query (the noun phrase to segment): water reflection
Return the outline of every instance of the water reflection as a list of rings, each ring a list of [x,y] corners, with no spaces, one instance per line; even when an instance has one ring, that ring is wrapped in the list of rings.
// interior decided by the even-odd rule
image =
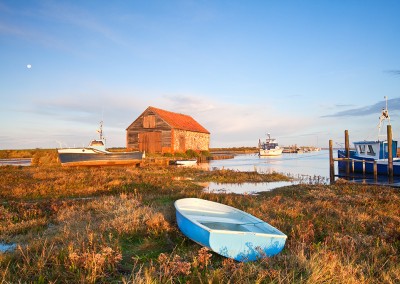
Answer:
[[[10,244],[0,243],[0,253],[10,252],[14,250],[15,250],[16,246],[16,244]]]
[[[378,175],[376,179],[373,175],[369,174],[364,175],[360,173],[351,173],[351,177],[346,177],[346,175],[345,171],[340,170],[339,172],[339,176],[338,177],[346,180],[349,181],[357,183],[373,185],[388,185],[396,187],[400,187],[400,177],[398,176],[394,176],[392,181],[390,181],[389,177],[385,175]]]
[[[7,165],[16,166],[31,166],[32,160],[33,159],[23,158],[18,158],[14,159],[0,159],[0,166],[9,166]]]
[[[277,188],[281,187],[294,185],[300,183],[297,181],[281,181],[279,182],[270,182],[248,183],[239,183],[241,184],[233,183],[217,183],[213,182],[205,183],[200,184],[204,187],[204,191],[208,193],[224,193],[247,194],[256,194],[260,192],[270,191]]]
[[[312,152],[300,154],[282,154],[281,156],[271,157],[259,157],[258,154],[246,154],[236,155],[233,159],[221,160],[210,160],[209,167],[210,170],[217,169],[227,169],[241,171],[256,171],[260,173],[268,173],[277,172],[296,177],[297,176],[308,176],[312,177],[319,176],[325,178],[329,178],[329,150],[323,150],[316,152]]]

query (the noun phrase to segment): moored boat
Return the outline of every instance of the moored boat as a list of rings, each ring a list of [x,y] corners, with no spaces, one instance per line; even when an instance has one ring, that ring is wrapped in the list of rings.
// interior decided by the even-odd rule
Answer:
[[[258,145],[259,151],[259,155],[262,156],[278,156],[282,154],[283,150],[278,144],[278,143],[275,138],[271,138],[270,136],[270,132],[266,135],[268,136],[265,141],[261,142],[261,140],[260,139]]]
[[[187,166],[193,166],[197,164],[197,159],[191,159],[187,160],[176,160],[175,163],[176,165]]]
[[[274,227],[263,221],[247,213],[235,208],[223,204],[196,198],[185,198],[180,199],[175,202],[177,224],[182,233],[194,241],[225,257],[231,258],[243,262],[256,260],[265,257],[269,257],[278,254],[283,248],[286,242],[287,236]]]
[[[144,152],[110,152],[106,150],[105,138],[103,136],[102,125],[102,121],[100,124],[100,128],[98,131],[100,136],[99,139],[92,140],[87,147],[81,148],[66,148],[58,149],[58,155],[62,166],[90,166],[113,165],[135,165],[140,163],[145,156]]]
[[[388,143],[387,139],[381,139],[380,130],[382,125],[386,120],[390,125],[390,118],[387,107],[387,102],[386,105],[386,109],[383,108],[378,127],[378,140],[360,141],[353,142],[354,146],[354,149],[349,151],[349,160],[346,160],[346,150],[338,150],[338,158],[342,160],[338,160],[338,167],[340,172],[345,172],[348,165],[350,172],[358,173],[373,174],[375,165],[376,165],[376,171],[378,175],[388,175],[388,166],[389,158]],[[397,157],[397,147],[398,143],[396,140],[392,140],[392,146],[393,174],[396,175],[400,175],[400,158]]]

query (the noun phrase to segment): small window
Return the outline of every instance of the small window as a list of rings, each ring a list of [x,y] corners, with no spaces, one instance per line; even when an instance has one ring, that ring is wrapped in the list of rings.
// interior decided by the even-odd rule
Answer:
[[[368,150],[367,154],[369,155],[373,155],[374,157],[375,153],[373,149],[372,145],[368,145]]]
[[[148,115],[143,117],[143,128],[155,128],[156,126],[156,122],[155,124],[156,118],[155,120],[155,115]]]
[[[359,145],[359,151],[361,154],[365,153],[365,145]]]

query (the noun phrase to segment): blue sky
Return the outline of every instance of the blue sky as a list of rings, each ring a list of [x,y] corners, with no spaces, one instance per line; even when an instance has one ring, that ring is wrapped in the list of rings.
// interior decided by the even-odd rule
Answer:
[[[278,139],[281,145],[317,145],[326,148],[329,139],[342,144],[345,129],[349,130],[351,141],[376,138],[379,113],[385,105],[384,96],[388,97],[394,139],[399,139],[400,81],[400,1],[316,1],[235,1],[107,1],[103,0],[71,1],[0,1],[0,149],[51,148],[62,146],[83,146],[96,136],[99,121],[104,119],[104,130],[109,147],[125,147],[125,129],[149,106],[190,115],[211,132],[211,147],[256,146],[259,138],[264,138],[267,132]]]

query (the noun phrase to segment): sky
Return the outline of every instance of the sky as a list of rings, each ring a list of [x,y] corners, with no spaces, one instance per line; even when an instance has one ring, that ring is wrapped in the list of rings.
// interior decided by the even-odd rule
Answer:
[[[104,131],[108,147],[125,147],[127,127],[149,106],[190,115],[210,132],[210,147],[253,147],[269,133],[283,146],[294,145],[328,147],[330,139],[337,146],[344,143],[344,131],[349,130],[350,141],[377,138],[379,117],[387,96],[394,139],[400,139],[400,1],[343,0],[333,1],[307,0],[302,1],[276,0],[210,0],[128,1],[88,0],[84,1],[18,0],[0,0],[0,149],[19,149],[77,147],[85,146],[96,137],[100,121],[104,121]]]

